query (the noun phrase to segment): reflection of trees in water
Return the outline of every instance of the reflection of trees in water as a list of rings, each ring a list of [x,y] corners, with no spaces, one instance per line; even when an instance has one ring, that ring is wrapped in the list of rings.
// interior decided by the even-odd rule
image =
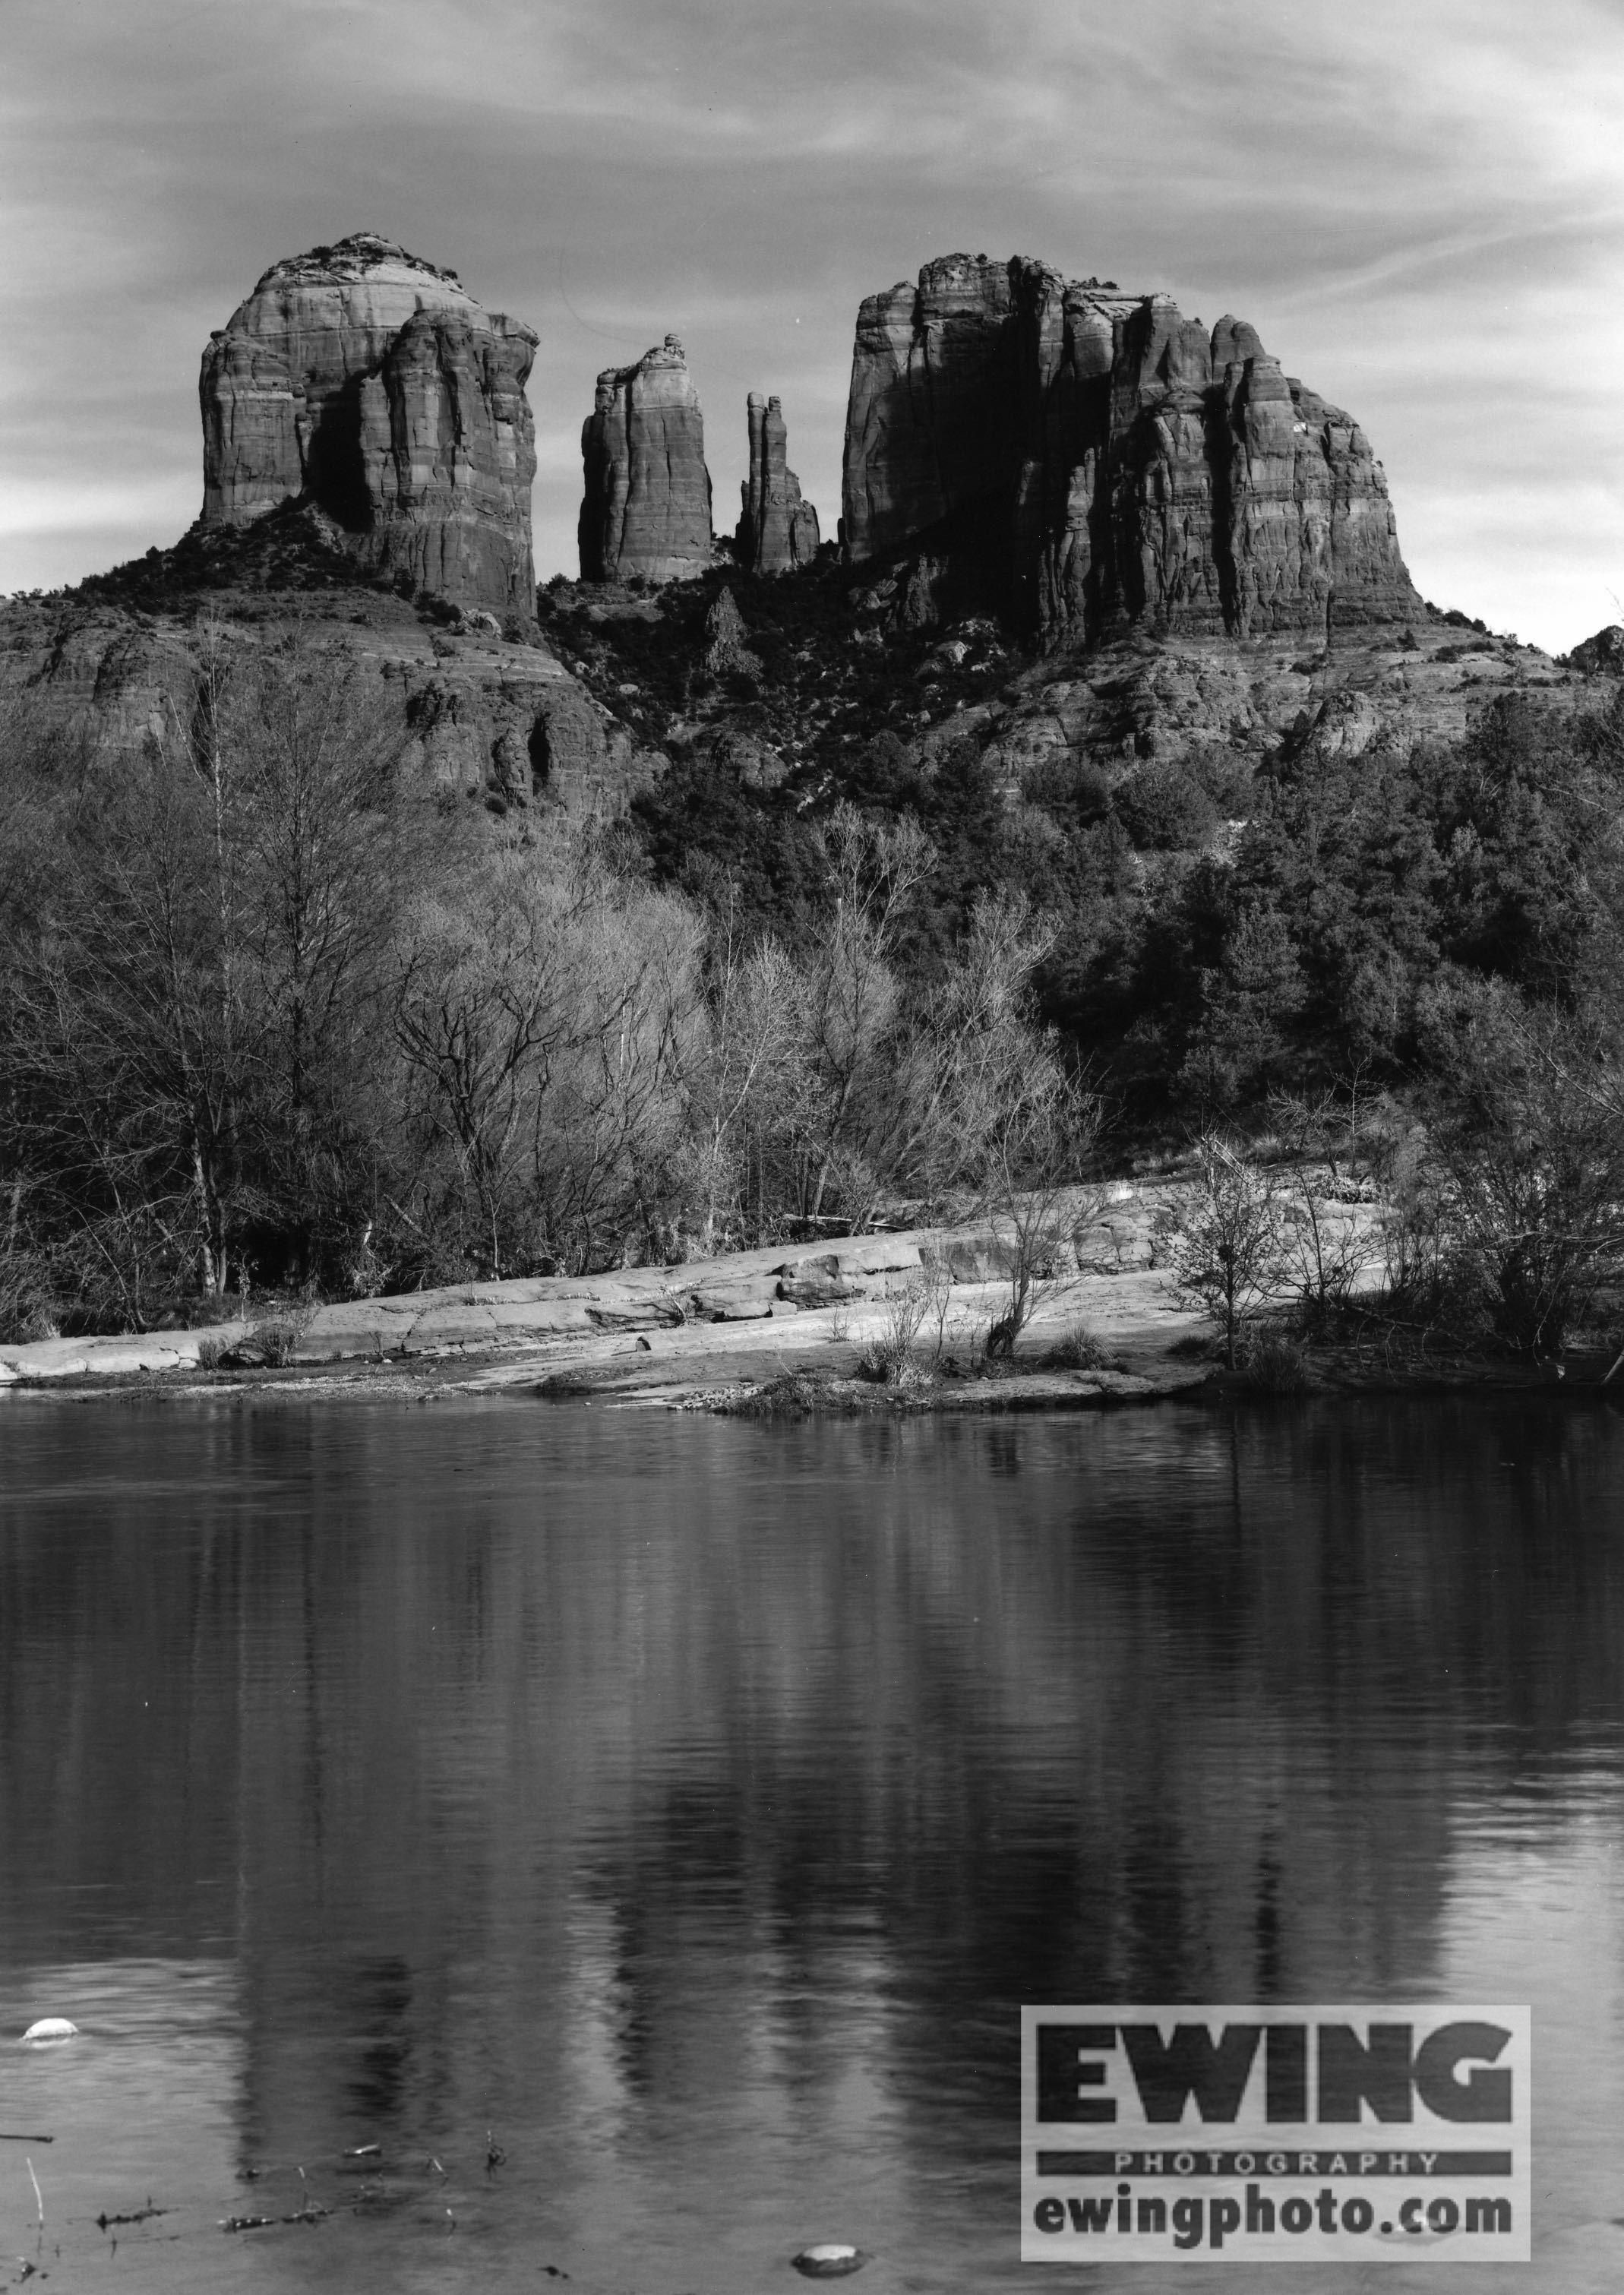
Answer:
[[[1608,1419],[1432,1402],[1226,1417],[1196,1410],[1081,1422],[763,1430],[364,1412],[126,1420],[116,1432],[128,1480],[78,1512],[0,1506],[0,1825],[33,1852],[0,1868],[0,1936],[9,1957],[59,1949],[61,1905],[90,1906],[85,1945],[236,1954],[249,2046],[245,2145],[291,2122],[431,2131],[460,2098],[494,2096],[560,2124],[604,2080],[633,2116],[714,2095],[747,2059],[804,2095],[843,2078],[852,2041],[878,2049],[901,2101],[1007,2111],[1016,2006],[1038,1999],[1297,1997],[1426,1989],[1461,1798],[1497,1793],[1621,1715],[1616,1450]]]

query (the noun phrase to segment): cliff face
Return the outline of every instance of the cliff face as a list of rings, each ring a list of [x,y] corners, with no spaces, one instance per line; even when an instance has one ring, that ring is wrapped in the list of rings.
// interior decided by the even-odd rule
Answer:
[[[864,300],[858,323],[848,412],[843,489],[846,556],[853,564],[919,547],[981,578],[1020,624],[1048,643],[1139,622],[1164,631],[1248,636],[1407,619],[1421,609],[1400,557],[1384,477],[1356,421],[1283,372],[1249,326],[1228,315],[1210,333],[1163,296],[1134,296],[1093,281],[1072,282],[1041,263],[958,256],[926,265],[918,279]]]
[[[820,543],[816,508],[803,500],[798,478],[787,466],[787,430],[779,397],[765,398],[755,392],[748,395],[749,477],[741,486],[742,512],[736,537],[736,552],[740,563],[759,575],[776,574],[813,562]]]
[[[340,656],[365,682],[377,725],[394,732],[400,771],[406,780],[496,815],[531,806],[541,833],[554,814],[613,819],[665,764],[648,726],[634,727],[587,690],[532,627],[521,641],[504,638],[488,612],[425,610],[375,586],[343,556],[321,550],[311,561],[312,587],[230,580],[233,558],[250,576],[264,535],[216,529],[207,538],[194,534],[158,563],[134,561],[125,595],[0,601],[0,721],[41,756],[59,755],[65,771],[117,773],[148,747],[186,743],[198,702],[198,606],[231,655],[252,657],[270,640],[294,642],[310,657]],[[99,586],[124,587],[116,573]],[[298,553],[298,533],[283,538]]]
[[[584,486],[578,533],[582,579],[594,582],[625,581],[636,576],[657,583],[688,578],[703,571],[712,562],[711,486],[705,461],[702,412],[679,339],[670,335],[630,368],[605,371],[598,377],[595,408],[582,429]]]
[[[535,465],[532,417],[523,392],[538,338],[522,323],[484,311],[454,277],[384,240],[363,233],[273,266],[206,349],[199,384],[204,436],[204,527],[244,525],[293,499],[313,501],[341,527],[358,562],[378,572],[405,575],[422,589],[452,600],[535,618],[529,494]]]

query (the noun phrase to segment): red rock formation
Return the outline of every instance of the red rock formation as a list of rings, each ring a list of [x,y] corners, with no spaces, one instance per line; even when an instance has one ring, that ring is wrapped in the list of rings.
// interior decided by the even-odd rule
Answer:
[[[1005,494],[1016,440],[1012,265],[957,255],[926,265],[916,289],[905,282],[865,300],[860,308],[847,420],[843,497],[845,549],[853,563],[892,551],[953,515]]]
[[[775,574],[812,562],[820,543],[816,508],[803,500],[797,476],[787,468],[787,435],[779,399],[751,392],[747,403],[751,475],[742,485],[742,512],[734,546],[740,563],[759,575]]]
[[[678,338],[669,335],[632,367],[602,372],[598,378],[595,407],[582,433],[585,484],[578,531],[582,579],[595,582],[628,580],[636,576],[658,583],[694,576],[712,563],[711,485],[705,462],[702,412]]]
[[[1573,667],[1588,676],[1602,675],[1624,676],[1624,625],[1615,625],[1604,627],[1573,648],[1569,658]]]
[[[535,470],[533,421],[523,393],[537,339],[523,323],[482,310],[454,276],[371,234],[360,234],[273,266],[204,352],[200,386],[205,447],[203,527],[241,526],[291,500],[312,500],[339,525],[359,562],[458,602],[535,617],[529,491]]]
[[[958,256],[926,265],[918,282],[866,299],[859,314],[848,412],[844,481],[845,544],[853,564],[918,547],[982,578],[1018,621],[1050,642],[1139,621],[1164,630],[1245,635],[1405,619],[1420,609],[1400,552],[1384,478],[1356,422],[1281,372],[1250,327],[1227,315],[1211,335],[1163,296],[1136,297],[1091,280],[1073,283],[1041,263]]]

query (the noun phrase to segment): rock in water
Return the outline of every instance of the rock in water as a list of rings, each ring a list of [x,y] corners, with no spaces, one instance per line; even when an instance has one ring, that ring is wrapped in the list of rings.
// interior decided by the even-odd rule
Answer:
[[[794,2267],[804,2276],[823,2278],[847,2275],[860,2269],[868,2258],[861,2250],[845,2243],[826,2242],[802,2250],[791,2258]]]
[[[242,526],[294,499],[313,501],[334,521],[360,563],[450,600],[535,619],[529,495],[535,466],[533,420],[524,392],[538,337],[523,323],[483,310],[455,276],[369,233],[273,265],[204,351],[200,386],[204,438],[203,527]]]
[[[798,478],[787,468],[787,434],[779,399],[751,392],[747,400],[750,475],[742,486],[742,514],[736,537],[736,552],[740,563],[759,575],[775,574],[812,562],[820,543],[816,508],[803,500]]]
[[[39,2046],[67,2041],[78,2036],[78,2028],[67,2019],[59,2017],[48,2017],[36,2021],[22,2035],[23,2044]]]
[[[598,377],[595,409],[583,428],[584,491],[578,533],[582,579],[589,581],[627,581],[636,576],[658,584],[698,576],[713,562],[712,490],[705,461],[702,412],[679,339],[671,334],[632,367],[607,370]]]
[[[1111,282],[1070,282],[1040,262],[955,256],[926,265],[918,279],[865,299],[859,313],[848,411],[843,489],[845,551],[853,564],[920,550],[973,579],[1026,630],[1049,643],[1139,623],[1164,632],[1318,634],[1334,626],[1405,620],[1423,611],[1400,556],[1384,476],[1357,422],[1285,373],[1249,326],[1227,315],[1210,334],[1164,296],[1125,294]]]

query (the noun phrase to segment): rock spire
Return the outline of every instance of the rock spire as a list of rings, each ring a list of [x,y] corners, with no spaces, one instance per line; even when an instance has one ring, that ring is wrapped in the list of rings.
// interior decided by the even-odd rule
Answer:
[[[697,576],[713,562],[712,488],[705,461],[702,412],[678,337],[671,335],[627,368],[605,370],[598,378],[594,410],[582,429],[584,486],[578,533],[582,579],[589,581],[624,581],[638,576],[659,584]]]
[[[538,337],[523,323],[482,309],[455,275],[372,233],[360,233],[273,265],[205,350],[199,385],[204,438],[203,527],[241,526],[291,501],[314,502],[335,521],[360,563],[452,600],[535,618],[529,494],[535,465],[532,417],[524,392]]]
[[[787,467],[787,433],[779,397],[748,394],[749,476],[741,486],[742,513],[736,536],[736,553],[741,564],[759,575],[775,574],[812,562],[820,543],[816,508],[803,500],[798,478]]]
[[[848,409],[843,490],[845,549],[853,564],[923,549],[944,568],[975,577],[1020,624],[1049,643],[1128,624],[1243,636],[1407,619],[1422,609],[1400,556],[1384,476],[1356,421],[1283,372],[1251,327],[1228,315],[1210,333],[1163,295],[1126,294],[1111,282],[1070,282],[1041,262],[955,256],[926,265],[918,280],[865,299],[859,314]]]

